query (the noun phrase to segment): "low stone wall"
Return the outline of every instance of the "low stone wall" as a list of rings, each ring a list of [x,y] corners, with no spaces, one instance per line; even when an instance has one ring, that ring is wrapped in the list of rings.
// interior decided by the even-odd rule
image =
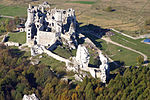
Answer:
[[[50,56],[59,61],[64,62],[67,64],[70,62],[69,60],[59,56],[46,49],[47,48],[43,47],[44,53],[48,54]]]
[[[9,46],[17,46],[18,48],[19,44],[20,43],[12,42],[5,42],[4,45]]]

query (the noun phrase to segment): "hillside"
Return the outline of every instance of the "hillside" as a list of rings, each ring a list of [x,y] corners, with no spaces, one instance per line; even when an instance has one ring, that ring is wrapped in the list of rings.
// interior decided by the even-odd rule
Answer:
[[[0,100],[22,100],[24,96],[34,94],[40,100],[150,100],[150,52],[150,44],[142,42],[147,38],[150,31],[150,1],[148,0],[93,0],[46,0],[50,3],[50,8],[58,8],[59,10],[53,9],[49,11],[47,7],[44,12],[40,7],[37,11],[36,7],[29,7],[27,14],[28,4],[35,5],[41,4],[44,0],[0,0],[0,15],[4,15],[0,17]],[[28,23],[22,28],[27,30],[22,32],[16,29],[18,25],[22,24]],[[58,21],[58,11],[60,14],[62,19]],[[65,24],[61,23],[63,18],[65,19]],[[141,38],[141,34],[147,34]],[[58,41],[48,41],[53,39]],[[62,16],[65,12],[66,16]],[[59,32],[55,30],[59,28]],[[60,10],[61,9],[69,9],[67,10]],[[73,8],[73,10],[67,8]],[[73,14],[75,9],[75,15]],[[44,33],[48,33],[45,36]],[[36,42],[41,39],[41,41]],[[73,40],[75,41],[73,45]]]
[[[41,65],[42,64],[38,65],[35,66],[31,65],[24,55],[24,52],[17,50],[17,53],[15,49],[7,48],[6,47],[1,45],[0,48],[0,57],[1,55],[0,62],[0,100],[22,100],[23,95],[26,94],[30,94],[35,93],[37,97],[41,100],[95,100],[108,100],[112,99],[117,100],[124,100],[128,99],[129,100],[133,99],[140,100],[149,100],[150,98],[150,81],[149,77],[150,75],[150,71],[149,67],[140,67],[138,68],[134,67],[126,68],[128,69],[123,68],[119,68],[119,70],[115,73],[110,75],[111,80],[110,81],[107,85],[102,84],[98,79],[89,78],[85,77],[83,81],[84,82],[70,83],[69,85],[67,81],[60,80],[60,79],[54,72],[50,70],[51,66]]]

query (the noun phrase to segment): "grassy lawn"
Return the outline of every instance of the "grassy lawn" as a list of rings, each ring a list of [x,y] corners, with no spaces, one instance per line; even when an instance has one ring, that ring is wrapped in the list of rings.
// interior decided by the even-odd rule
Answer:
[[[13,16],[25,16],[26,14],[26,8],[25,7],[15,6],[8,6],[0,5],[0,15]]]
[[[75,56],[76,52],[76,50],[71,50],[71,51],[63,47],[63,48],[59,46],[53,51],[53,52],[60,56],[68,59],[69,58],[72,56]]]
[[[16,42],[21,43],[19,44],[24,44],[26,41],[26,33],[24,32],[19,32],[17,33],[10,33],[9,36],[9,41]]]
[[[67,58],[71,57],[72,53],[71,55],[71,51],[69,51],[69,50],[65,48],[61,48],[59,45],[53,52],[57,54],[62,57]]]
[[[74,3],[87,4],[94,4],[96,2],[92,1],[67,1],[67,3]]]
[[[115,35],[111,37],[111,40],[121,44],[123,45],[131,48],[141,52],[145,54],[150,58],[150,45],[148,44],[143,43],[141,42],[143,39],[134,40],[125,36],[122,35],[118,33],[115,33]]]
[[[65,63],[59,61],[51,57],[46,55],[46,54],[41,55],[44,56],[39,60],[42,62],[40,63],[48,66],[51,66],[52,69],[58,71],[64,70],[65,66]]]
[[[88,50],[90,57],[90,59],[89,64],[92,65],[98,65],[99,60],[99,56],[98,58],[99,54],[96,53],[95,50],[91,49],[93,48],[87,47],[86,47]]]
[[[88,35],[88,37],[92,40],[95,45],[105,53],[112,59],[115,61],[117,61],[124,62],[126,66],[135,65],[136,63],[136,59],[139,55],[140,57],[140,55],[134,52],[118,46],[114,45],[110,43],[106,43],[105,41],[94,37],[95,36]]]
[[[124,64],[128,66],[132,65],[136,65],[137,61],[136,63],[136,59],[139,55],[140,57],[140,55],[136,53],[121,47],[115,45],[110,43],[106,43],[106,42],[100,39],[98,40],[97,41],[97,42],[101,42],[102,48],[102,49],[109,57],[115,61],[118,61],[126,63]]]

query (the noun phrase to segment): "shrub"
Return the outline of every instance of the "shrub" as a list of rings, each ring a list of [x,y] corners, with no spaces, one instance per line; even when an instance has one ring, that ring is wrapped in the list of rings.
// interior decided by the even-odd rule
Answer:
[[[148,20],[145,20],[145,26],[150,26],[150,19],[146,19]]]
[[[105,9],[103,10],[109,12],[110,12],[114,11],[112,7],[110,6],[109,6]]]

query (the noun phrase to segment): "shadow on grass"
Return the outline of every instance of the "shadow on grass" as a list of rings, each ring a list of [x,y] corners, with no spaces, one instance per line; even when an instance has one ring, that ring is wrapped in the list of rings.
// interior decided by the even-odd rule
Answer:
[[[80,33],[84,35],[92,41],[96,46],[96,47],[100,48],[102,47],[101,43],[103,42],[98,42],[95,40],[99,39],[107,33],[105,32],[111,31],[108,29],[104,29],[99,26],[94,25],[92,24],[88,24],[90,25],[86,25],[81,27],[77,27],[77,33]],[[81,43],[85,43],[84,42],[83,40],[86,39],[82,37],[82,39],[80,37],[81,41],[80,39]],[[81,24],[83,23],[78,23]]]
[[[25,53],[25,51],[21,51],[18,49],[10,49],[9,51],[12,57],[18,57],[18,58],[23,56]]]
[[[120,61],[113,61],[115,62],[111,62],[109,63],[110,67],[110,71],[112,71],[120,67],[125,65],[125,63]]]

